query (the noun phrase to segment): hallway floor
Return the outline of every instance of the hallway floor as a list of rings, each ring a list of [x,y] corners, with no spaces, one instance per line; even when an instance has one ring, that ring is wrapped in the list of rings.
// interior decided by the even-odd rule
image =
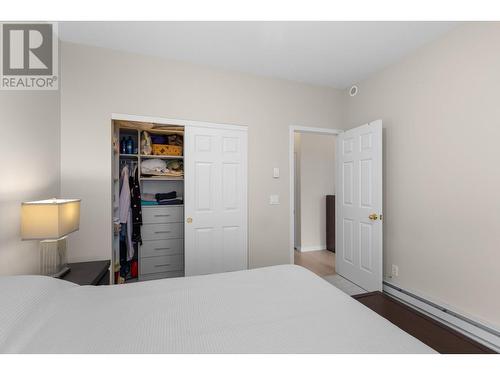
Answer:
[[[296,250],[294,252],[294,263],[301,266],[305,267],[319,276],[322,277],[335,274],[335,253],[327,250],[312,251],[306,252],[300,252]]]

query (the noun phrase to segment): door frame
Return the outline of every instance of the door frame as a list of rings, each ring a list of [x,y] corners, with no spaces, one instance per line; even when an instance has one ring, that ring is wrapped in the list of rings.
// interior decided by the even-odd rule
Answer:
[[[248,129],[248,125],[243,125],[220,123],[215,123],[203,121],[180,119],[175,119],[171,118],[150,116],[138,115],[115,113],[111,113],[111,120],[117,120],[137,122],[147,122],[165,125],[188,126],[209,127],[214,128],[239,130]]]
[[[313,127],[293,125],[289,125],[289,177],[290,175],[289,184],[290,195],[289,204],[290,204],[289,217],[290,236],[289,239],[289,257],[290,264],[294,264],[294,250],[295,228],[294,216],[295,204],[295,186],[294,149],[294,133],[302,133],[330,135],[338,135],[344,132],[342,129]],[[335,164],[333,168],[337,168]]]

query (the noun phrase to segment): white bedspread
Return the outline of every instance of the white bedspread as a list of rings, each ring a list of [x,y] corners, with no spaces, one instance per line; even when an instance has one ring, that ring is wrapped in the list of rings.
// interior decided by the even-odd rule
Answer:
[[[328,283],[305,269],[297,266],[278,266],[245,271],[184,278],[159,280],[116,286],[78,286],[68,282],[40,276],[13,276],[0,278],[0,352],[57,353],[432,353],[433,350]]]

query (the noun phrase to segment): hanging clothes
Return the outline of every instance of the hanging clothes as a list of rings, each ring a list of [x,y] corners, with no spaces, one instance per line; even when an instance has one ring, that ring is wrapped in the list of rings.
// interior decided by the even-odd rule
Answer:
[[[120,263],[119,271],[119,275],[125,280],[129,270],[127,258],[128,256],[127,235],[127,229],[126,225],[123,225],[120,232],[119,258],[119,265]]]
[[[119,201],[119,218],[121,224],[127,223],[129,214],[131,197],[130,193],[129,178],[129,168],[126,163],[121,170],[121,187]]]
[[[121,224],[126,224],[126,235],[127,257],[127,261],[133,258],[134,252],[134,248],[132,240],[132,219],[131,204],[130,175],[130,171],[128,165],[125,165],[121,172],[121,181],[122,179],[120,194],[119,205],[119,216]]]
[[[142,224],[142,217],[141,196],[139,178],[139,174],[137,166],[136,166],[133,173],[133,177],[131,180],[131,200],[132,222],[132,240],[137,244],[143,245],[142,244],[141,228]]]

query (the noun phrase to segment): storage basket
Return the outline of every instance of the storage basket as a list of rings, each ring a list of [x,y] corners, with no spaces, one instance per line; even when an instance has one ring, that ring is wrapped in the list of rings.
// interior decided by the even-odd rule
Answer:
[[[183,147],[181,146],[170,145],[162,144],[153,144],[152,147],[153,155],[159,155],[178,156],[182,156],[182,151]]]

